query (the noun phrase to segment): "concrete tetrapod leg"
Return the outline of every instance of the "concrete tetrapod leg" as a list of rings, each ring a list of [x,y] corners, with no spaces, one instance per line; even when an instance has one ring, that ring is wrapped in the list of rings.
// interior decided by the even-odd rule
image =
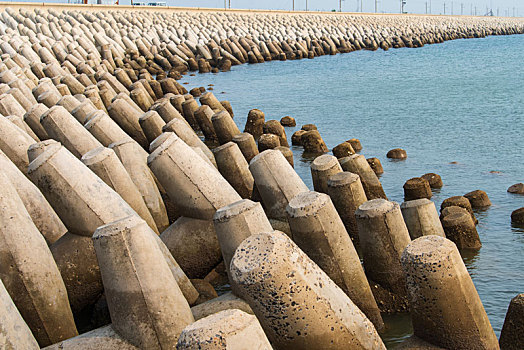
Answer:
[[[159,236],[164,243],[173,257],[188,277],[202,279],[221,261],[221,254],[219,242],[212,221],[195,219],[184,217],[178,219]]]
[[[171,272],[181,291],[187,301],[190,305],[194,305],[199,297],[199,293],[193,285],[190,280],[174,258],[171,254],[168,248],[164,243],[159,236],[153,235]]]
[[[326,154],[318,157],[312,162],[310,167],[314,190],[318,192],[324,193],[328,193],[328,185],[327,187],[328,178],[335,174],[343,171],[336,157]]]
[[[182,332],[178,341],[176,348],[180,350],[195,350],[199,349],[204,350],[237,350],[246,349],[269,350],[273,349],[256,317],[239,310],[231,309],[233,310],[225,310],[199,320],[185,328]]]
[[[113,120],[130,136],[143,147],[147,148],[149,144],[145,135],[142,130],[139,123],[139,119],[142,113],[134,107],[123,98],[116,98],[107,109],[108,113]]]
[[[253,135],[246,133],[242,133],[234,136],[232,142],[236,143],[244,156],[248,164],[259,152],[255,141]]]
[[[364,203],[355,212],[359,234],[360,242],[360,246],[362,250],[365,270],[368,277],[390,291],[402,297],[406,297],[405,277],[400,264],[400,257],[404,249],[411,242],[409,233],[405,224],[398,203],[392,202],[382,199],[376,199]]]
[[[162,129],[166,124],[157,112],[153,111],[149,111],[143,114],[142,114],[139,120],[140,125],[149,143],[150,143],[162,133]]]
[[[198,124],[204,135],[206,140],[213,141],[217,141],[217,136],[213,126],[211,118],[214,114],[213,110],[207,105],[200,106],[194,113],[194,116]]]
[[[45,151],[32,162],[28,170],[28,176],[39,188],[60,217],[70,233],[91,237],[97,227],[125,216],[136,214],[134,210],[124,201],[120,195],[107,185],[101,179],[79,160],[74,157],[66,148],[56,144]]]
[[[447,239],[437,236],[423,236],[413,241],[403,252],[401,260],[405,273],[411,305],[411,314],[415,335],[424,340],[447,349],[499,349],[498,342],[474,285],[455,244]]]
[[[471,216],[465,209],[461,208],[455,212],[450,213],[442,218],[442,224],[446,237],[455,243],[459,249],[480,249],[482,246],[479,235]]]
[[[252,134],[256,141],[263,133],[263,126],[265,123],[265,114],[261,111],[257,109],[253,109],[249,111],[247,119],[244,130],[244,132]]]
[[[119,127],[117,123],[108,116],[105,112],[101,111],[97,111],[89,115],[89,120],[83,125],[103,146],[107,147],[111,144],[123,140],[133,140],[128,134]]]
[[[219,172],[211,167],[202,159],[183,141],[173,133],[148,157],[148,163],[151,169],[165,189],[170,198],[175,204],[183,216],[207,220],[212,219],[217,209],[242,199],[229,183],[221,176]]]
[[[16,190],[32,220],[37,228],[44,237],[49,245],[53,243],[66,233],[67,229],[46,199],[37,187],[11,162],[7,156],[0,151],[0,168],[8,178],[10,182]]]
[[[254,185],[254,178],[249,170],[249,166],[238,146],[234,142],[229,142],[218,147],[213,150],[218,169],[220,172],[242,198],[251,198]]]
[[[189,306],[164,259],[155,239],[155,235],[143,220],[134,215],[100,227],[96,231],[93,236],[93,240],[105,289],[105,293],[111,317],[113,329],[125,339],[137,347],[145,349],[158,349],[173,348],[183,328],[194,321]]]
[[[59,144],[52,144],[30,164],[28,171],[29,178],[37,185],[53,208],[58,214],[69,231],[51,246],[51,250],[68,291],[69,299],[73,312],[78,312],[84,307],[97,300],[103,290],[95,255],[90,238],[97,227],[120,218],[136,213],[121,197],[67,150]]]
[[[202,142],[198,136],[185,120],[175,119],[165,125],[162,130],[165,132],[173,132],[180,138],[188,145],[192,147],[197,147],[201,149],[206,156],[212,163],[216,165],[216,161],[213,152]]]
[[[261,204],[248,199],[244,199],[219,209],[215,214],[213,219],[215,228],[227,273],[231,284],[230,267],[231,260],[237,248],[242,242],[246,238],[254,234],[265,232],[271,232],[273,229],[263,210]],[[232,284],[232,289],[237,292],[236,287]]]
[[[380,198],[387,199],[386,195],[378,178],[373,170],[370,166],[366,159],[363,155],[355,154],[354,155],[340,159],[340,163],[343,170],[354,173],[360,176],[361,181],[367,196],[368,200],[376,199]]]
[[[78,158],[81,158],[84,154],[97,147],[102,147],[102,144],[92,135],[62,106],[54,106],[44,113],[41,118],[41,123],[50,137],[60,142],[73,154]]]
[[[41,115],[45,113],[49,109],[45,105],[41,104],[36,104],[23,116],[24,120],[38,137],[41,140],[45,140],[49,138],[48,134],[40,123],[40,119]]]
[[[224,144],[228,142],[232,141],[234,136],[240,134],[240,132],[236,124],[231,117],[227,111],[221,111],[213,115],[212,120],[213,126],[220,144]]]
[[[205,105],[209,106],[212,110],[221,111],[226,110],[224,107],[212,92],[205,92],[199,99],[201,105]]]
[[[250,306],[242,299],[238,297],[231,292],[227,292],[218,297],[198,305],[192,307],[191,310],[196,321],[197,320],[206,317],[221,311],[232,309],[237,309],[245,312],[252,315],[254,314]]]
[[[140,350],[138,348],[127,341],[114,331],[111,324],[82,334],[78,336],[52,345],[45,348],[44,350],[117,350]]]
[[[280,151],[276,150],[266,150],[253,158],[250,163],[249,169],[253,175],[256,186],[261,196],[269,218],[278,219],[287,219],[285,210],[290,200],[300,193],[309,190],[302,180],[288,162]]]
[[[502,350],[518,350],[524,348],[524,294],[520,294],[511,300],[502,329],[499,341]]]
[[[241,290],[243,296],[250,305],[275,349],[386,349],[373,325],[344,292],[303,252],[282,232],[275,231],[270,233],[260,233],[246,238],[238,248],[231,262],[231,275],[233,280]]]
[[[72,313],[69,304],[66,288],[56,264],[43,237],[32,221],[15,189],[4,174],[0,172],[0,259],[2,263],[0,267],[0,277],[15,304],[40,345],[45,346],[78,335]]]
[[[26,174],[29,162],[27,152],[28,148],[35,142],[26,132],[15,125],[6,118],[2,116],[0,118],[0,149],[18,168],[22,173]]]
[[[110,145],[109,148],[113,149],[130,176],[140,193],[154,220],[159,232],[161,232],[169,226],[169,220],[167,215],[166,208],[152,173],[147,164],[138,144],[133,141],[120,141]]]
[[[421,237],[421,236],[434,235],[445,237],[444,230],[441,223],[434,203],[428,199],[424,198],[403,202],[400,207],[402,214],[410,235],[411,239],[415,239]]]
[[[38,350],[40,347],[37,342],[26,323],[19,312],[1,281],[0,282],[0,323],[2,326],[0,330],[0,348],[5,349],[17,349]]]
[[[383,329],[384,325],[379,310],[360,262],[359,257],[343,224],[329,196],[318,192],[309,191],[300,193],[290,201],[286,209],[293,240],[350,298],[373,323],[378,331]]]
[[[118,193],[131,207],[140,217],[146,221],[152,230],[159,234],[156,224],[143,199],[141,194],[134,183],[126,170],[113,150],[108,148],[100,147],[92,150],[84,155],[81,160],[92,171],[110,187]]]
[[[355,212],[361,204],[367,201],[367,198],[359,176],[349,172],[340,172],[329,177],[327,183],[327,193],[330,197],[352,241],[356,248],[360,247],[360,243],[357,225],[355,216]]]

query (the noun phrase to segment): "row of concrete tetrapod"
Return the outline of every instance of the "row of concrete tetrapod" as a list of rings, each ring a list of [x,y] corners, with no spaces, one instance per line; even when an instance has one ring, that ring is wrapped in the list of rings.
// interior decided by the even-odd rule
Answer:
[[[259,151],[253,133],[241,133],[232,118],[233,113],[210,92],[200,96],[198,101],[174,80],[132,77],[103,64],[89,80],[67,73],[68,65],[61,66],[51,59],[45,77],[40,77],[31,89],[19,89],[21,93],[2,95],[5,111],[19,118],[0,117],[2,176],[2,256],[1,279],[10,297],[3,297],[2,317],[9,326],[2,330],[6,347],[21,348],[43,347],[76,349],[151,348],[224,348],[232,346],[255,348],[385,348],[378,332],[384,328],[379,306],[367,278],[420,307],[416,317],[437,324],[441,335],[435,340],[425,333],[427,326],[415,332],[419,338],[442,347],[458,347],[465,342],[492,347],[496,342],[471,280],[460,259],[453,258],[449,266],[458,265],[456,278],[447,280],[436,274],[426,287],[427,266],[419,258],[401,259],[416,242],[433,252],[427,234],[439,234],[437,221],[416,221],[423,211],[414,209],[405,223],[399,205],[384,199],[385,195],[369,163],[358,154],[339,161],[322,155],[315,163],[315,191],[310,191],[294,170],[284,149]],[[422,289],[426,300],[437,300],[444,304],[442,294],[430,294],[437,284],[445,284],[445,291],[457,290],[455,304],[465,300],[470,308],[449,314],[444,311],[434,320],[435,310],[418,300]],[[110,317],[109,322],[78,331],[82,314],[106,303]],[[221,278],[221,261],[234,294],[217,298],[211,283]],[[31,80],[26,73],[6,62],[0,75],[9,82]],[[257,119],[263,134],[276,136],[282,144],[286,138],[278,124]],[[194,132],[198,127],[208,140],[221,145],[211,151]],[[455,246],[442,238],[438,246],[450,245],[449,255],[455,254]],[[360,264],[357,248],[363,252],[364,266]],[[29,104],[21,96],[38,100]],[[468,314],[472,322],[462,321]]]

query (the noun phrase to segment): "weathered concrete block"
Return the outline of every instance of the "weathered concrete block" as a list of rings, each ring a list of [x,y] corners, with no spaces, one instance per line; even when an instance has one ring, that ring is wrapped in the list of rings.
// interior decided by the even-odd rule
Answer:
[[[273,346],[277,349],[338,349],[342,348],[361,349],[386,349],[373,325],[344,292],[304,253],[283,233],[274,230],[274,232],[257,234],[249,237],[239,246],[231,262],[231,274],[234,281],[242,290],[242,294],[255,313]],[[310,308],[313,303],[316,309]]]
[[[451,241],[439,236],[424,236],[413,241],[403,252],[401,260],[406,275],[407,287],[411,303],[411,313],[415,336],[442,347],[452,349],[499,349],[498,342],[474,285],[464,264],[457,248]]]

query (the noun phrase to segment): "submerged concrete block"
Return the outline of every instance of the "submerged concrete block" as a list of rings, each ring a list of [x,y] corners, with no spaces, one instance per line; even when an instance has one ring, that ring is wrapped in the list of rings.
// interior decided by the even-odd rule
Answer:
[[[99,227],[93,236],[93,240],[104,284],[106,297],[111,316],[113,329],[125,339],[139,348],[155,349],[172,348],[176,342],[183,328],[194,321],[188,304],[170,271],[168,264],[164,261],[162,253],[156,242],[154,233],[143,220],[134,215],[106,225]]]
[[[239,246],[231,262],[231,275],[234,281],[242,291],[242,295],[250,305],[275,349],[339,349],[343,348],[360,349],[386,349],[373,325],[344,292],[303,252],[283,233],[275,231],[270,233],[263,233],[250,236]]]
[[[44,239],[32,221],[21,200],[13,186],[4,174],[0,172],[0,261],[0,277],[7,290],[24,319],[41,346],[45,346],[78,335],[69,303],[66,288],[56,264]]]
[[[474,285],[455,244],[445,238],[437,236],[424,236],[413,241],[404,251],[401,259],[406,278],[411,305],[411,314],[415,335],[420,338],[433,344],[450,349],[499,349],[498,342]]]
[[[184,142],[177,136],[172,133],[148,158],[148,164],[182,215],[199,219],[211,219],[217,209],[242,199],[227,181],[221,176],[219,172],[211,167],[202,159]]]
[[[242,311],[241,310],[225,310],[199,320],[185,328],[182,332],[178,341],[176,348],[181,350],[186,349],[218,350],[222,349],[239,350],[244,349],[271,350],[273,349],[256,317],[248,314]]]
[[[511,300],[502,329],[499,342],[502,350],[516,350],[524,348],[524,294],[519,294]]]
[[[309,191],[300,193],[291,200],[286,208],[293,241],[338,285],[373,323],[378,331],[383,329],[384,325],[377,305],[372,293],[358,255],[344,226],[329,196],[318,192]]]
[[[286,214],[285,209],[291,199],[301,192],[309,190],[302,180],[288,162],[280,151],[276,150],[266,150],[253,158],[250,163],[249,169],[253,175],[256,185],[266,209],[268,217],[276,219],[286,219]]]

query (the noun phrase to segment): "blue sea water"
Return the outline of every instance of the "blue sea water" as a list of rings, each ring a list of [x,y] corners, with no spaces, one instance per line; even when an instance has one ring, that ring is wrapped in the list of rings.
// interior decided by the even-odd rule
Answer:
[[[362,155],[381,159],[385,172],[380,179],[390,200],[402,202],[404,181],[431,171],[440,174],[445,184],[432,198],[438,209],[443,199],[478,189],[486,191],[493,204],[489,209],[476,213],[479,220],[478,230],[484,247],[477,253],[463,256],[495,332],[499,335],[510,299],[524,291],[524,229],[511,226],[510,212],[524,206],[524,197],[507,193],[508,186],[524,180],[524,35],[452,41],[415,49],[395,49],[387,51],[361,51],[334,56],[326,56],[309,60],[292,61],[236,66],[228,73],[185,76],[182,82],[189,82],[188,87],[214,85],[214,93],[220,99],[230,100],[235,113],[235,120],[242,131],[249,109],[258,108],[265,112],[267,121],[290,115],[297,120],[297,128],[285,128],[288,138],[304,124],[315,123],[329,148],[351,138],[359,138],[363,146]],[[390,329],[383,336],[389,347],[411,334],[409,316],[401,315],[385,318]],[[302,157],[302,147],[292,147],[295,159],[295,169],[308,186],[312,188],[309,166],[311,159]],[[406,161],[387,161],[386,154],[388,149],[403,147],[409,155]]]

